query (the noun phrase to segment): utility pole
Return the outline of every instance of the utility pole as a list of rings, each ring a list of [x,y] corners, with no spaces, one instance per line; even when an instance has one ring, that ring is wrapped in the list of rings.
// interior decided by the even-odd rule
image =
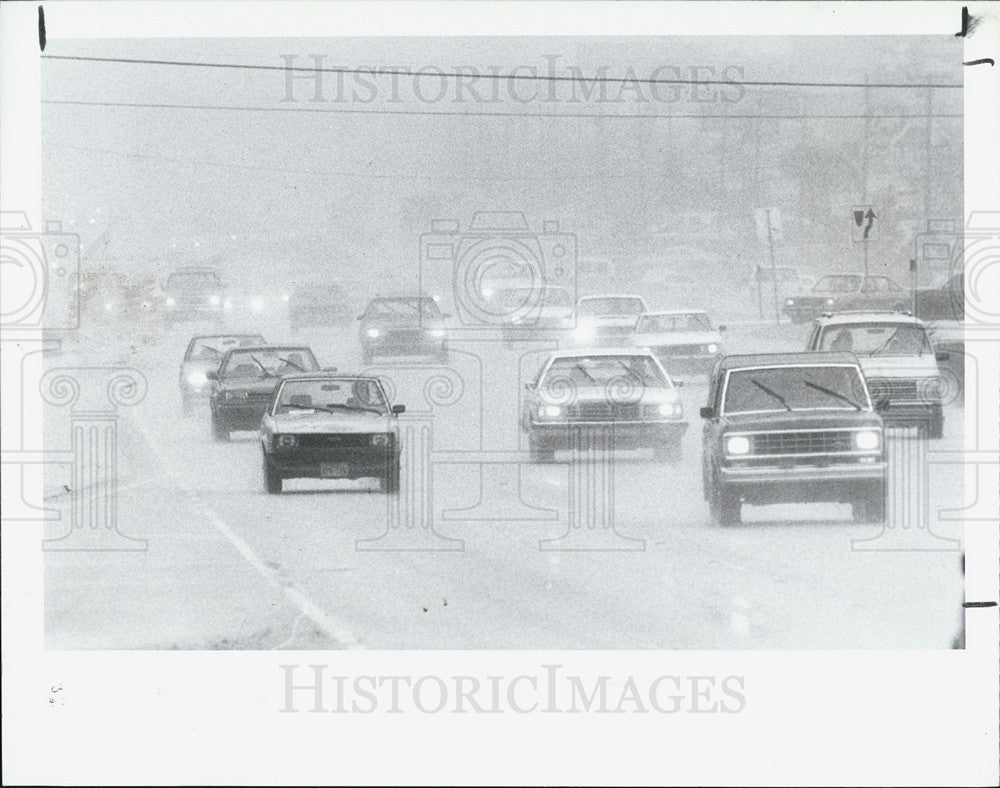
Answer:
[[[772,221],[771,220],[771,208],[766,209],[768,242],[770,255],[775,316],[775,324],[780,325],[779,300],[777,278],[774,249]]]
[[[931,216],[931,193],[932,181],[931,174],[933,159],[932,149],[933,129],[933,88],[927,88],[926,101],[927,124],[926,125],[926,138],[925,143],[926,149],[924,179],[924,211],[926,220],[930,220]]]

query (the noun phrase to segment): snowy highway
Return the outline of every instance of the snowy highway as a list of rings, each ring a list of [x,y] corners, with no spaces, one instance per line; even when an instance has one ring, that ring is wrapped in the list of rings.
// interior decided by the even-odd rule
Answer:
[[[416,460],[422,489],[404,489],[398,500],[381,492],[377,481],[290,481],[280,496],[263,492],[259,442],[255,433],[236,433],[230,443],[212,441],[207,404],[183,416],[176,373],[188,338],[204,330],[194,324],[154,333],[149,342],[108,337],[82,351],[71,344],[45,361],[48,368],[99,364],[140,369],[148,387],[144,400],[119,412],[116,520],[122,535],[146,540],[146,550],[62,551],[54,540],[45,553],[45,631],[49,648],[631,649],[946,648],[957,628],[962,589],[957,546],[940,540],[895,541],[880,525],[854,525],[849,506],[816,504],[746,507],[742,526],[712,526],[702,493],[700,405],[705,404],[705,379],[691,376],[680,391],[689,426],[679,466],[657,463],[644,451],[618,453],[613,463],[611,528],[570,528],[572,464],[562,452],[552,464],[530,464],[517,428],[519,397],[546,347],[486,340],[455,342],[448,370],[397,359],[369,368],[389,380],[394,400],[433,422],[433,446]],[[730,351],[802,349],[807,326],[744,324],[729,329]],[[321,364],[361,370],[356,333],[318,329],[294,338],[311,346]],[[963,506],[961,466],[944,466],[930,476],[929,513],[937,536],[960,538],[959,525],[935,522],[938,509]],[[71,498],[61,477],[46,479],[47,502],[62,518],[46,527],[50,540],[67,534]],[[962,408],[946,405],[944,436],[932,449],[960,449]],[[49,408],[46,435],[52,449],[68,442],[59,409]],[[271,340],[289,339],[287,325],[277,318],[259,329]],[[507,463],[483,461],[500,451]],[[882,549],[917,545],[924,550]]]

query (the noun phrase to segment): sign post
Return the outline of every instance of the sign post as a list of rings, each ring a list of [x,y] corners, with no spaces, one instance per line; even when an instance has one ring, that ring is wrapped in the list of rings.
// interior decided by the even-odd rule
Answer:
[[[774,241],[780,238],[782,227],[778,208],[758,208],[755,214],[758,236],[760,241],[767,244],[770,258],[772,284],[774,303],[775,323],[780,325],[779,297],[776,264],[774,249]]]
[[[871,205],[854,206],[852,213],[853,222],[852,226],[854,242],[862,244],[864,269],[864,275],[866,280],[869,272],[868,242],[873,236],[874,221],[877,217]]]

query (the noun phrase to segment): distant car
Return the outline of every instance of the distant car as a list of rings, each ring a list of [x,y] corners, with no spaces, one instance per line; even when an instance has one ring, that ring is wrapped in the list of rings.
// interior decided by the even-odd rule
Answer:
[[[660,361],[670,374],[696,373],[707,374],[725,351],[721,335],[727,328],[723,325],[714,328],[707,313],[700,310],[672,310],[646,313],[640,316],[631,339],[633,346],[648,347]]]
[[[572,448],[574,431],[610,427],[615,447],[623,449],[653,448],[656,459],[676,464],[682,457],[682,439],[689,425],[684,419],[683,407],[674,385],[665,369],[649,350],[641,348],[563,350],[552,354],[543,366],[534,382],[527,384],[521,412],[521,428],[527,434],[531,459],[536,462],[551,461],[555,451]]]
[[[385,492],[396,493],[399,488],[401,443],[396,415],[405,411],[404,405],[391,406],[378,378],[320,373],[288,376],[280,380],[260,422],[264,485],[266,492],[276,494],[282,491],[283,480],[294,478],[349,479],[369,477],[380,478]]]
[[[784,312],[796,323],[805,322],[820,317],[823,313],[850,310],[904,310],[909,307],[910,293],[885,276],[865,276],[861,274],[835,274],[822,277],[807,293],[787,298],[784,305]]]
[[[232,431],[257,430],[278,381],[287,374],[318,372],[319,366],[311,350],[304,346],[262,346],[258,347],[239,347],[227,351],[216,372],[206,374],[213,385],[210,397],[212,432],[215,440],[228,441]]]
[[[557,286],[539,286],[537,287],[519,287],[504,291],[502,295],[503,313],[506,319],[503,326],[505,339],[512,340],[534,336],[540,333],[547,333],[570,330],[574,324],[574,295],[568,288]]]
[[[886,403],[882,415],[885,423],[916,426],[924,429],[929,438],[941,438],[943,431],[943,381],[937,361],[948,361],[949,353],[934,351],[925,323],[905,313],[860,312],[831,314],[815,321],[805,349],[812,351],[842,351],[852,353],[858,357],[872,398]]]
[[[363,363],[369,365],[375,356],[390,356],[409,355],[432,356],[441,363],[447,362],[448,348],[444,321],[446,316],[442,314],[435,300],[431,297],[376,297],[370,301],[364,313],[358,317],[360,321],[359,337],[362,350]]]
[[[298,285],[290,295],[288,301],[288,319],[291,332],[295,334],[304,328],[318,326],[326,327],[346,326],[351,323],[353,312],[349,299],[343,288],[336,284],[313,284]]]
[[[724,525],[740,523],[742,503],[758,505],[793,502],[850,502],[855,521],[874,522],[884,519],[886,486],[886,459],[883,423],[871,399],[858,359],[850,353],[817,352],[726,356],[718,362],[710,377],[708,403],[700,412],[703,419],[703,489],[713,522]]]
[[[180,366],[179,385],[184,413],[190,415],[196,401],[203,400],[207,402],[211,388],[208,374],[218,371],[220,363],[228,350],[239,347],[258,347],[266,345],[266,341],[260,334],[230,334],[220,335],[194,336],[190,341]]]
[[[224,323],[227,304],[226,288],[215,269],[201,266],[191,266],[176,269],[169,275],[163,285],[164,301],[164,321],[168,328],[177,323],[195,321],[211,321],[220,327]]]
[[[579,346],[605,346],[627,345],[640,315],[649,311],[644,299],[638,295],[595,295],[581,297],[577,303],[575,311],[575,327],[572,333],[572,342]]]

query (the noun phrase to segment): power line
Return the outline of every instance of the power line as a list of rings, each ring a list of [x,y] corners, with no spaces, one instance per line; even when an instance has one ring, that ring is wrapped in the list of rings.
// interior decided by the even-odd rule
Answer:
[[[870,119],[920,119],[929,117],[926,113],[882,114],[869,116],[862,114],[819,114],[797,113],[771,114],[717,114],[703,113],[669,114],[640,113],[636,114],[616,113],[595,113],[472,111],[404,110],[370,110],[345,108],[292,107],[126,102],[68,100],[42,100],[41,104],[52,105],[160,109],[208,110],[217,111],[334,114],[355,115],[478,117],[542,118],[633,119],[721,119],[725,120]],[[937,118],[963,118],[963,113],[942,113],[931,116]]]
[[[565,76],[550,74],[514,74],[480,73],[476,70],[464,72],[447,72],[443,71],[332,67],[302,67],[210,62],[54,55],[42,55],[41,59],[126,64],[210,68],[289,72],[323,73],[347,75],[428,77],[467,79],[471,77],[504,80],[560,82],[661,85],[694,85],[776,87],[923,89],[931,88],[962,89],[962,83],[875,83],[853,82],[817,82],[764,80],[719,80],[643,79],[633,77]]]

